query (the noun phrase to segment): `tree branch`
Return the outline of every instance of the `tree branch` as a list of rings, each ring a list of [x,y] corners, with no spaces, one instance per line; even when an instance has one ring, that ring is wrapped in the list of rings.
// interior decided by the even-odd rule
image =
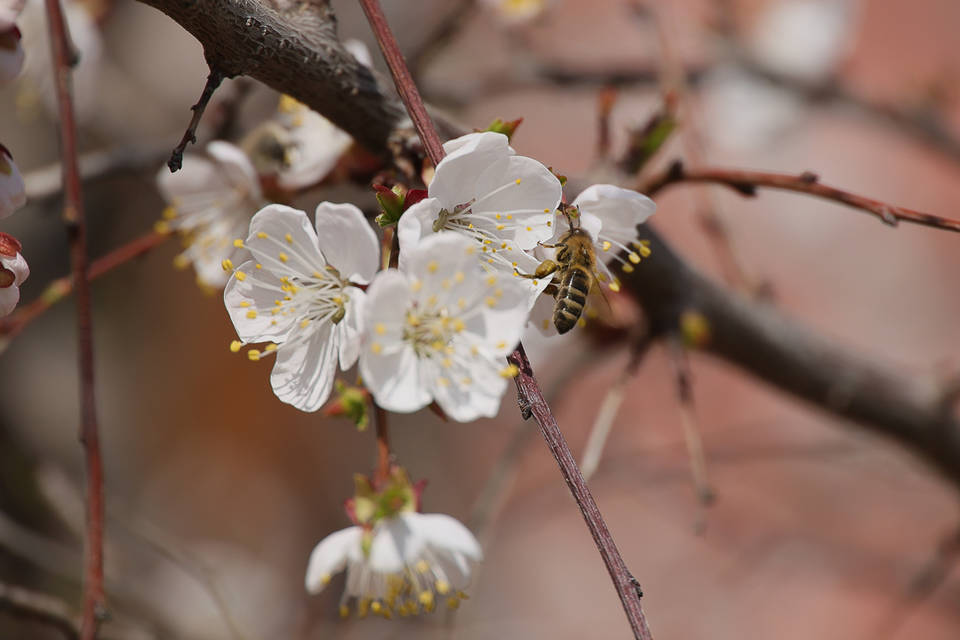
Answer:
[[[772,188],[802,193],[837,202],[870,213],[885,223],[894,226],[901,221],[952,231],[960,233],[960,220],[953,219],[893,205],[822,184],[815,173],[809,172],[794,175],[744,170],[713,168],[687,169],[678,159],[665,171],[638,186],[638,190],[652,197],[669,185],[681,183],[714,183],[728,187],[747,197],[755,196],[758,188]]]
[[[90,289],[88,279],[88,263],[85,220],[72,98],[71,65],[75,59],[59,0],[46,0],[46,6],[60,121],[61,152],[65,198],[63,218],[66,225],[72,273],[76,294],[78,333],[78,351],[81,407],[79,438],[85,450],[87,473],[87,519],[83,606],[81,633],[82,640],[95,640],[100,622],[106,614],[103,571],[103,467],[100,449],[96,410]]]
[[[207,106],[215,91],[226,77],[217,67],[210,65],[209,73],[200,97],[197,102],[191,108],[193,114],[184,135],[172,152],[167,164],[171,172],[176,172],[182,167],[183,153],[188,145],[197,141],[196,132]]]

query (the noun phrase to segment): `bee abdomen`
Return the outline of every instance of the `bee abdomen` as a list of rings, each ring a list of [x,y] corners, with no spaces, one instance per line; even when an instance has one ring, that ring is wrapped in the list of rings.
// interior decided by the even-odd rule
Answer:
[[[576,266],[571,268],[564,275],[557,293],[553,319],[558,332],[562,334],[572,329],[576,324],[582,313],[591,284],[590,274],[582,267]]]

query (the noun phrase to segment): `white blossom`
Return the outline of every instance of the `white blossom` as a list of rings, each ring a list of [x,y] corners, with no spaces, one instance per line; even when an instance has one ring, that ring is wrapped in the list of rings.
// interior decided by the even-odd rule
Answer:
[[[180,266],[194,265],[199,283],[212,288],[223,288],[228,276],[222,267],[224,259],[239,263],[250,256],[236,239],[245,235],[252,215],[262,206],[263,202],[259,180],[253,167],[245,154],[237,147],[224,141],[215,141],[207,144],[207,157],[196,154],[185,154],[182,169],[172,174],[165,168],[160,171],[157,178],[160,192],[169,205],[163,214],[164,220],[160,227],[182,233],[186,249],[176,260]]]
[[[437,164],[434,177],[428,188],[428,197],[409,208],[398,222],[401,268],[407,252],[436,232],[451,232],[471,238],[479,245],[478,256],[486,268],[511,274],[517,270],[523,273],[531,272],[538,264],[527,252],[552,236],[554,213],[561,200],[562,190],[560,182],[544,165],[533,159],[516,155],[504,134],[483,132],[463,136],[443,144],[447,156]]]
[[[224,292],[225,305],[240,339],[232,348],[237,351],[243,343],[270,342],[264,353],[275,353],[277,358],[271,375],[272,388],[279,399],[304,411],[316,411],[326,401],[332,388],[338,360],[342,369],[347,369],[355,363],[360,342],[359,323],[364,292],[355,286],[368,283],[378,268],[379,245],[376,236],[360,210],[353,205],[322,202],[316,209],[315,231],[304,212],[282,205],[268,205],[254,216],[244,245],[254,257],[236,268]],[[252,350],[247,353],[253,359],[259,359],[261,351]]]
[[[350,612],[349,604],[355,600],[359,616],[371,612],[389,617],[395,613],[406,615],[432,611],[439,602],[445,601],[448,607],[456,608],[470,581],[474,564],[482,561],[482,552],[478,541],[464,525],[449,515],[405,512],[378,521],[370,530],[357,525],[330,534],[315,547],[310,556],[305,582],[308,593],[320,593],[330,581],[333,575],[345,569],[347,573],[345,590],[341,599],[340,612],[345,618]]]
[[[13,160],[12,156],[6,148],[0,145],[0,219],[6,218],[26,203],[26,195],[24,182],[22,176]]]
[[[360,357],[360,369],[364,382],[380,406],[395,412],[412,412],[436,401],[449,418],[463,422],[496,415],[509,377],[516,374],[515,367],[505,367],[504,358],[517,344],[526,321],[529,295],[518,279],[496,271],[485,274],[477,263],[478,245],[458,234],[447,233],[431,236],[407,251],[402,270],[390,270],[379,273],[368,288],[364,314],[364,341]]]
[[[340,157],[353,143],[351,136],[337,127],[327,119],[290,96],[282,95],[278,111],[278,121],[287,134],[283,142],[283,156],[277,176],[277,182],[282,188],[294,190],[310,186],[322,180],[336,165]]]
[[[531,21],[538,17],[546,10],[553,0],[483,0],[483,4],[488,6],[505,25],[520,25]]]
[[[15,309],[20,297],[19,286],[29,277],[29,267],[20,252],[21,248],[20,243],[15,238],[4,233],[0,233],[0,317],[8,315]]]
[[[17,77],[23,67],[25,55],[21,42],[21,33],[14,22],[15,13],[5,7],[0,7],[0,85],[7,84]]]

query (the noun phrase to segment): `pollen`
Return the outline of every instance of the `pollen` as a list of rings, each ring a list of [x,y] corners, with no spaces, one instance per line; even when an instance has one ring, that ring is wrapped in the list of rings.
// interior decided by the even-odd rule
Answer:
[[[500,220],[502,218],[501,214],[497,213],[496,215],[495,213],[495,219]]]
[[[450,381],[446,378],[441,376],[436,379],[436,383],[440,386],[442,387],[446,387],[450,385]]]
[[[416,563],[415,568],[420,574],[427,573],[430,569],[429,564],[424,560],[421,559]]]
[[[490,296],[485,299],[485,303],[486,303],[488,307],[493,308],[495,307],[497,303],[497,299],[494,297]]]
[[[532,227],[528,226],[526,227],[526,231],[532,231]]]
[[[349,608],[346,604],[342,604],[339,608],[339,613],[340,617],[345,619],[349,617],[350,613]]]
[[[610,291],[619,292],[621,287],[619,281],[615,280],[609,284]]]
[[[612,245],[610,241],[603,241],[602,246],[601,244],[602,249],[604,252],[609,251]]]
[[[380,354],[382,350],[382,347],[380,343],[376,342],[375,342],[371,344],[371,352],[375,354]]]
[[[430,261],[427,266],[428,271],[431,273],[435,273],[438,269],[438,263],[434,260],[435,261]]]
[[[255,319],[257,316],[257,311],[251,309],[246,313],[246,317],[249,319]]]
[[[500,375],[505,378],[515,378],[519,373],[519,369],[516,364],[511,364],[505,367],[499,371]]]
[[[386,331],[386,329],[385,325],[381,323],[377,323],[375,327],[375,330],[378,335],[384,335]]]
[[[174,258],[173,263],[174,267],[178,269],[183,269],[187,268],[190,264],[190,260],[186,255],[180,254]]]
[[[552,221],[547,221],[546,224],[548,227],[552,227]]]
[[[487,285],[492,287],[496,284],[497,280],[496,276],[490,275],[486,280]]]
[[[501,340],[501,341],[498,342],[496,346],[499,349],[505,349],[506,347],[506,342]]]
[[[265,352],[269,353],[277,350],[279,346],[275,343],[268,343],[265,348]]]
[[[459,599],[456,597],[451,597],[447,599],[447,606],[449,610],[456,610],[459,606]]]
[[[454,276],[454,279],[456,283],[462,283],[465,278],[465,274],[461,271],[457,271]]]
[[[513,219],[513,215],[511,214],[507,214],[506,217],[507,220],[511,220]]]
[[[258,231],[257,236],[259,239],[266,239],[269,237],[267,233],[263,232],[259,232]]]
[[[463,297],[457,299],[457,306],[462,309],[466,306],[466,301]]]
[[[517,178],[514,183],[518,185],[521,184],[522,180],[521,178]]]
[[[234,266],[231,260],[229,259],[224,259],[221,264],[223,270],[225,271],[229,271],[233,270]]]
[[[281,261],[281,262],[286,263],[289,259],[289,257],[283,252],[279,252],[278,257]]]
[[[288,244],[293,244],[293,238],[291,234],[290,233],[286,233],[285,235],[285,239]]]
[[[239,303],[239,306],[243,308],[247,308],[251,306],[251,305],[250,301],[244,300]]]
[[[246,273],[240,271],[236,271],[234,275],[241,282],[245,280],[247,276]]]
[[[233,246],[236,248],[242,248],[244,247],[244,243],[243,239],[238,238],[233,240]]]
[[[641,261],[641,257],[638,253],[634,252],[632,252],[628,254],[628,258],[633,264],[637,264]]]
[[[230,344],[230,351],[233,353],[238,353],[244,344],[238,340],[233,340]]]
[[[550,213],[550,209],[546,208],[542,211],[544,211],[544,213]]]
[[[263,269],[262,264],[258,263],[255,266],[256,269]]]
[[[162,234],[166,234],[170,232],[170,227],[168,223],[162,220],[158,221],[154,224],[154,229],[157,233]]]
[[[463,331],[465,328],[465,324],[462,319],[456,318],[453,322],[453,327],[454,331],[458,333]]]
[[[586,326],[587,322],[585,318],[582,317],[578,319],[577,324],[578,326],[582,328]]]
[[[505,225],[503,224],[497,224],[496,227],[497,230],[503,230],[505,227]]]
[[[247,352],[248,359],[252,361],[260,361],[261,351],[254,349],[252,349]]]
[[[163,219],[167,220],[171,220],[176,218],[178,214],[176,208],[172,206],[167,206],[163,211],[161,215]]]
[[[445,595],[450,592],[451,588],[450,584],[444,580],[438,580],[435,585],[435,588],[438,594]]]
[[[422,282],[419,280],[414,280],[411,284],[411,290],[415,293],[420,291],[422,287]]]
[[[635,270],[633,266],[629,264],[624,264],[622,267],[623,272],[627,273],[631,273]]]

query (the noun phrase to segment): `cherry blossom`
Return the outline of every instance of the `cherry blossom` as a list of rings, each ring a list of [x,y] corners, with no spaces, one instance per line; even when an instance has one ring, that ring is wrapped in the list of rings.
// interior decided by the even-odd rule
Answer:
[[[292,190],[307,187],[320,181],[334,168],[341,156],[352,144],[352,138],[325,118],[290,96],[283,95],[278,110],[278,121],[287,133],[283,146],[283,157],[277,176],[278,183],[281,187]]]
[[[368,283],[378,268],[379,245],[376,236],[360,210],[353,205],[322,202],[316,209],[315,231],[304,212],[284,205],[267,205],[250,220],[249,234],[243,244],[254,257],[234,269],[224,293],[225,304],[240,339],[231,346],[236,352],[246,343],[269,342],[265,350],[250,350],[247,355],[254,360],[271,353],[277,355],[270,382],[278,399],[304,411],[316,411],[329,398],[338,361],[343,370],[355,364],[360,343],[359,322],[365,292],[355,286]]]
[[[176,259],[179,266],[193,265],[196,271],[198,282],[207,287],[222,288],[229,277],[222,267],[223,261],[241,262],[250,256],[235,239],[245,235],[251,217],[263,204],[259,180],[248,158],[238,147],[224,141],[213,141],[206,146],[207,156],[185,154],[182,170],[172,174],[165,168],[160,171],[157,178],[160,192],[169,205],[164,212],[160,228],[180,232],[187,249]]]
[[[443,514],[424,514],[407,511],[380,519],[372,527],[354,526],[330,534],[317,545],[311,554],[305,580],[307,591],[319,594],[329,583],[333,575],[345,569],[347,573],[345,590],[341,599],[340,612],[345,617],[350,614],[349,604],[355,600],[357,614],[362,616],[369,612],[389,617],[394,614],[407,615],[433,611],[440,600],[450,608],[457,608],[470,581],[474,563],[482,561],[482,552],[479,543],[470,531],[453,517]]]
[[[13,311],[19,300],[20,295],[19,288],[29,275],[29,268],[21,253],[22,248],[19,242],[13,237],[5,233],[0,232],[0,317],[8,315]]]
[[[365,383],[379,405],[390,411],[412,412],[436,401],[449,418],[463,422],[496,415],[509,377],[516,374],[515,368],[506,367],[503,359],[517,343],[527,318],[529,294],[519,279],[497,271],[486,273],[477,264],[478,245],[456,233],[445,233],[429,237],[407,251],[402,270],[390,270],[379,273],[368,288],[364,316],[364,341],[360,357],[360,369]]]

